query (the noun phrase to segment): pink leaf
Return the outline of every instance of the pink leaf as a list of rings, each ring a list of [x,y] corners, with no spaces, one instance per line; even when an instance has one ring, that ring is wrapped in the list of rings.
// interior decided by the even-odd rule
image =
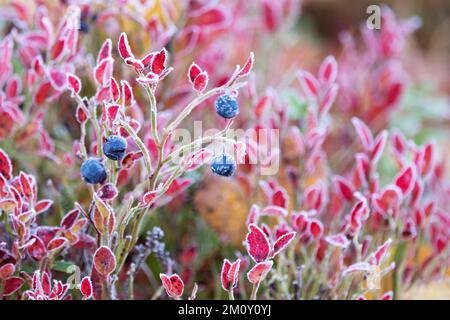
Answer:
[[[369,263],[365,262],[358,262],[346,268],[343,272],[343,276],[344,276],[357,272],[368,272],[371,270],[371,266]]]
[[[400,188],[404,196],[407,196],[412,190],[413,189],[416,178],[416,172],[412,166],[407,166],[396,176],[394,180],[395,184],[396,185]]]
[[[79,94],[81,90],[81,81],[76,75],[69,73],[67,75],[67,86],[72,93],[75,94]]]
[[[259,262],[264,261],[269,257],[271,249],[269,240],[266,235],[259,227],[254,224],[250,224],[248,227],[249,232],[247,235],[246,240],[248,247],[247,249],[250,256],[255,262]]]
[[[284,234],[276,240],[273,246],[273,252],[272,256],[274,256],[276,255],[286,248],[289,244],[294,238],[296,234],[296,232],[289,232]]]
[[[51,83],[49,82],[45,82],[41,84],[36,91],[34,98],[34,100],[35,104],[39,105],[43,103],[50,97],[53,92],[54,91]]]
[[[272,197],[272,201],[271,201],[273,205],[282,207],[283,208],[287,208],[288,202],[288,197],[286,191],[283,189],[281,188],[279,189],[273,193]]]
[[[370,151],[372,150],[373,142],[373,137],[371,132],[367,125],[359,119],[355,117],[352,118],[352,123],[354,126],[359,138],[362,145],[365,151]]]
[[[169,276],[161,273],[160,278],[165,289],[167,294],[171,297],[177,299],[178,299],[182,296],[184,289],[184,283],[180,277],[176,274],[173,274]]]
[[[318,76],[320,81],[324,84],[330,84],[334,82],[335,82],[336,78],[337,78],[338,68],[336,60],[333,56],[329,55],[324,60],[321,65],[319,69]]]
[[[166,49],[164,48],[157,53],[153,59],[152,64],[151,71],[156,74],[159,75],[166,69],[166,61],[168,57],[168,53]]]
[[[230,263],[230,261],[226,259],[224,259],[224,261],[221,273],[221,280],[222,288],[227,291],[231,290],[237,286],[239,273],[241,259],[237,259],[234,263]]]
[[[379,300],[393,300],[393,293],[394,292],[390,291],[388,292],[387,292],[380,297]]]
[[[118,44],[118,48],[119,54],[121,57],[124,60],[131,57],[134,57],[132,53],[131,49],[129,45],[128,38],[126,34],[122,32],[119,38]]]
[[[297,75],[298,78],[303,91],[309,98],[313,99],[317,99],[319,91],[319,84],[316,78],[310,73],[306,71],[300,71]]]
[[[121,81],[122,91],[123,105],[126,106],[130,106],[132,105],[134,101],[134,97],[132,89],[130,85],[126,80],[123,80]]]
[[[65,45],[65,40],[63,39],[61,39],[57,41],[53,47],[51,53],[51,59],[54,60],[58,59],[63,53],[66,46]]]
[[[189,80],[193,85],[194,80],[202,71],[202,69],[194,62],[192,62],[188,70],[188,76]]]
[[[263,280],[264,280],[268,273],[271,269],[273,265],[273,260],[268,260],[270,261],[266,261],[258,263],[247,273],[247,277],[249,281],[253,284],[259,283]]]
[[[244,67],[242,67],[237,75],[237,77],[244,77],[248,75],[251,71],[253,67],[254,61],[254,53],[252,52],[250,52],[250,54]]]
[[[94,71],[94,75],[96,80],[99,85],[104,86],[108,83],[112,75],[112,71],[113,65],[114,60],[111,58],[107,58],[103,60],[95,67]]]
[[[257,224],[259,217],[260,211],[258,205],[254,204],[253,204],[250,209],[250,211],[248,215],[246,224],[248,225],[251,224]]]
[[[266,206],[260,213],[260,215],[274,216],[281,217],[285,217],[288,215],[288,211],[285,209],[281,207],[277,206]]]
[[[385,258],[392,243],[392,239],[388,239],[384,244],[377,248],[377,250],[370,256],[369,260],[372,264],[379,265],[382,263]]]
[[[105,247],[107,246],[103,246],[98,249],[97,250],[94,255],[94,264],[95,268],[99,274],[105,277],[109,276],[114,270],[116,267],[116,260],[114,255],[110,249],[111,248]]]
[[[114,102],[117,102],[120,98],[120,91],[119,86],[117,82],[114,77],[111,77],[110,80],[110,86],[111,96]]]
[[[98,54],[96,63],[98,64],[103,60],[107,58],[111,57],[112,49],[112,42],[109,38],[105,40]]]
[[[92,297],[93,293],[93,288],[92,283],[90,277],[86,276],[81,281],[80,286],[80,290],[84,298],[85,299],[89,299]]]
[[[320,237],[323,233],[324,228],[322,224],[319,220],[315,219],[311,219],[309,222],[308,226],[308,230],[311,235],[316,239]]]
[[[348,201],[349,201],[353,200],[354,188],[350,181],[341,176],[335,176],[333,179],[337,189],[342,196]]]
[[[200,93],[204,91],[206,89],[208,82],[208,75],[205,71],[201,73],[194,79],[193,84],[193,86],[194,90]]]
[[[334,235],[331,235],[326,237],[325,240],[330,244],[337,247],[346,248],[349,246],[350,242],[344,234],[338,234]]]
[[[325,94],[321,100],[319,110],[321,115],[326,114],[327,114],[336,99],[339,88],[340,87],[336,84],[332,84],[327,90]]]
[[[10,180],[12,177],[12,166],[11,161],[9,157],[4,150],[0,148],[0,173],[6,180]]]
[[[375,166],[378,162],[383,152],[384,151],[388,136],[388,132],[384,129],[383,131],[379,133],[374,142],[373,148],[372,148],[370,156],[372,164],[373,165]]]

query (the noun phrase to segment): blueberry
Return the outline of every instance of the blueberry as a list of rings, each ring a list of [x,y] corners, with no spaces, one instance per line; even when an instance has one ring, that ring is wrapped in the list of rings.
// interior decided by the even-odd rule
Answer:
[[[225,153],[222,154],[217,156],[212,159],[211,168],[212,172],[218,175],[228,177],[232,176],[235,170],[236,166],[233,158]]]
[[[230,96],[230,95],[225,94],[220,96],[219,96],[215,103],[215,107],[218,114],[222,117],[228,119],[234,118],[235,116],[239,114],[239,107],[236,98]]]
[[[81,166],[81,175],[82,177],[86,182],[91,184],[102,183],[106,180],[107,176],[106,169],[100,159],[94,158],[90,158],[83,162]]]
[[[113,160],[119,160],[123,158],[124,157],[127,146],[127,142],[123,137],[115,135],[114,135],[107,137],[105,143],[104,141],[103,149],[105,156]]]

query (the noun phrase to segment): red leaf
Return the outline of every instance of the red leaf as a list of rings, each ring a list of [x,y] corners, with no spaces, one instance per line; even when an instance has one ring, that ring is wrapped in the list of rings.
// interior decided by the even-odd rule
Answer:
[[[81,90],[81,81],[76,75],[69,73],[67,75],[67,86],[71,92],[75,94],[79,94]]]
[[[119,86],[117,82],[114,77],[111,77],[110,80],[110,86],[111,96],[114,102],[117,102],[120,98],[120,91]]]
[[[75,223],[79,216],[80,212],[78,209],[73,209],[63,217],[60,224],[61,226],[62,227],[66,229],[70,229]]]
[[[351,201],[353,199],[354,189],[350,181],[341,176],[335,176],[333,179],[338,191],[347,201]]]
[[[107,58],[111,57],[112,45],[112,41],[108,37],[102,45],[97,57],[97,64],[103,60]]]
[[[94,255],[94,264],[95,268],[99,274],[105,277],[109,276],[114,270],[116,267],[116,260],[114,255],[112,251],[108,247],[104,246],[103,246],[98,249],[97,250]]]
[[[43,82],[38,88],[34,97],[35,104],[39,105],[43,103],[50,97],[53,92],[53,88],[51,83],[49,82]]]
[[[327,90],[320,103],[319,111],[321,115],[326,114],[327,114],[335,100],[336,99],[339,88],[340,87],[336,84],[332,84]]]
[[[279,206],[283,208],[287,208],[288,202],[288,198],[287,194],[285,190],[280,188],[281,189],[279,189],[273,193],[272,198],[272,204],[276,206]]]
[[[86,122],[88,118],[88,115],[86,113],[84,108],[80,105],[78,105],[76,112],[76,117],[77,121],[81,124]]]
[[[421,169],[421,173],[424,177],[425,176],[430,172],[433,166],[433,163],[435,151],[435,145],[432,143],[427,143],[424,149],[424,154],[423,161]]]
[[[247,235],[246,240],[248,247],[247,249],[250,256],[255,262],[259,262],[264,261],[269,257],[271,249],[269,240],[266,235],[259,227],[254,224],[250,224],[248,227],[249,232]]]
[[[129,45],[128,38],[126,34],[122,32],[119,38],[118,45],[118,50],[120,55],[124,60],[131,57],[134,57],[132,53],[131,49]]]
[[[149,53],[141,59],[141,63],[143,64],[144,68],[145,68],[149,67],[154,58],[154,57],[156,53],[155,52],[151,52]]]
[[[246,223],[247,225],[252,224],[257,224],[259,217],[260,211],[258,205],[254,204],[253,204],[248,215]]]
[[[319,91],[319,84],[316,78],[310,73],[306,71],[300,71],[297,76],[303,91],[308,97],[313,99],[317,99]]]
[[[11,161],[9,157],[4,150],[0,148],[0,173],[6,180],[10,180],[12,177],[12,165]]]
[[[15,271],[15,267],[14,264],[10,263],[8,263],[0,267],[0,278],[1,280],[5,280],[9,278],[13,275]]]
[[[320,237],[323,233],[324,228],[322,224],[319,220],[315,219],[311,219],[309,222],[308,226],[308,230],[311,235],[316,239]]]
[[[117,104],[108,104],[106,108],[108,119],[108,120],[111,126],[113,124],[117,117],[120,106]]]
[[[388,239],[384,244],[377,248],[377,250],[370,256],[369,260],[372,264],[379,265],[382,263],[388,252],[388,248],[389,249],[392,242],[392,239]]]
[[[412,190],[413,189],[416,178],[415,171],[413,167],[411,166],[407,166],[396,176],[394,180],[396,185],[400,188],[404,196],[408,195]]]
[[[330,83],[336,82],[335,81],[337,77],[337,72],[338,68],[336,60],[333,56],[329,55],[324,60],[321,65],[319,69],[318,76],[320,81],[324,84],[332,84]]]
[[[24,283],[24,280],[19,277],[11,277],[5,281],[4,286],[3,292],[4,296],[8,296],[12,294],[21,288]]]
[[[202,71],[202,69],[194,62],[192,62],[188,70],[188,76],[189,80],[193,85],[194,80]]]
[[[163,48],[155,55],[152,62],[151,71],[156,74],[159,75],[166,69],[166,62],[168,55],[168,51],[164,48]]]
[[[56,60],[59,56],[60,57],[63,52],[65,48],[65,40],[63,39],[61,39],[57,41],[53,47],[51,53],[51,58],[52,60]]]
[[[21,171],[19,175],[19,180],[22,192],[22,194],[28,201],[32,201],[34,197],[34,193],[32,184],[29,178],[25,173]]]
[[[60,237],[56,237],[49,242],[47,246],[47,250],[51,252],[51,251],[55,251],[61,248],[68,242],[66,238]]]
[[[397,186],[393,185],[390,185],[385,187],[380,195],[374,195],[373,200],[373,205],[379,212],[387,214],[390,209],[397,209],[401,203],[403,198],[401,190]]]
[[[274,256],[276,255],[286,248],[289,244],[294,238],[296,234],[296,232],[289,232],[284,234],[276,240],[273,246],[273,252],[272,256]]]
[[[123,80],[121,81],[122,91],[123,105],[126,106],[130,106],[132,105],[134,101],[134,97],[132,89],[130,85],[126,80]]]
[[[42,275],[41,282],[42,289],[44,294],[47,295],[49,295],[51,292],[51,282],[50,277],[48,273],[49,272],[44,271]]]
[[[80,290],[84,298],[85,299],[89,299],[92,297],[93,293],[93,286],[90,277],[86,276],[81,281],[80,286]]]
[[[370,156],[373,167],[377,164],[383,152],[384,151],[388,136],[388,132],[384,129],[383,131],[379,133],[374,142],[373,148],[372,148]]]
[[[263,280],[264,280],[268,273],[271,269],[273,265],[273,260],[268,260],[270,261],[266,261],[258,263],[247,273],[247,277],[249,281],[253,284],[259,283]]]
[[[118,194],[118,191],[115,185],[111,184],[112,183],[107,183],[100,187],[97,191],[98,196],[103,200],[108,201],[110,201],[116,198]]]
[[[281,217],[285,217],[288,215],[288,211],[285,209],[281,207],[277,206],[266,206],[260,213],[260,215],[274,216]]]
[[[113,64],[114,60],[111,58],[107,58],[103,60],[95,67],[94,71],[94,75],[96,80],[99,85],[103,86],[107,85],[107,84],[110,79],[112,75]]]
[[[222,288],[227,291],[231,290],[237,286],[240,266],[241,261],[242,260],[238,259],[233,263],[229,263],[231,262],[225,258],[224,261],[221,273],[221,280]]]
[[[357,133],[361,143],[365,151],[370,151],[372,150],[373,142],[373,137],[371,132],[367,125],[359,119],[355,117],[352,118],[352,123]]]
[[[193,89],[200,93],[206,89],[208,82],[208,75],[205,71],[201,73],[194,79],[193,84]]]
[[[37,261],[39,261],[45,256],[47,251],[44,243],[39,236],[32,236],[32,237],[35,241],[32,245],[27,248],[27,251],[31,258],[32,258]]]
[[[331,235],[326,237],[325,240],[330,244],[337,247],[346,248],[349,246],[350,242],[345,235],[341,233],[342,234]]]
[[[66,89],[67,81],[67,76],[66,72],[60,69],[52,68],[48,73],[49,78],[52,86],[55,90],[60,91]]]
[[[244,77],[248,75],[251,71],[253,67],[254,61],[254,53],[252,52],[250,52],[250,54],[245,65],[242,67],[237,75],[237,77]]]
[[[394,292],[390,291],[388,292],[387,292],[381,296],[379,300],[393,300],[393,293]]]
[[[171,297],[177,299],[178,299],[182,296],[184,289],[184,284],[182,280],[177,274],[173,274],[169,276],[161,273],[160,278],[165,289],[167,294]]]

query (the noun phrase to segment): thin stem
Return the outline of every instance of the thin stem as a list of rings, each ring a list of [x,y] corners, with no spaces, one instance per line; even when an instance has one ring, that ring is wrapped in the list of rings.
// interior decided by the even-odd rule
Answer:
[[[143,154],[144,160],[148,175],[150,178],[152,171],[152,167],[150,155],[144,143],[139,137],[135,131],[129,124],[124,121],[120,121],[120,125],[130,134]]]
[[[258,282],[254,284],[252,289],[251,296],[251,300],[256,300],[257,292],[259,288],[260,284],[260,281],[258,281]]]

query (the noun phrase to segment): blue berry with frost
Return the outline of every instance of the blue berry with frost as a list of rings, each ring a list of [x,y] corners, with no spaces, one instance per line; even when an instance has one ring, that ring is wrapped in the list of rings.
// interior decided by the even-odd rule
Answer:
[[[225,153],[221,153],[223,154],[217,156],[213,158],[211,164],[211,168],[212,172],[216,174],[221,176],[228,177],[232,176],[236,168],[236,165],[233,158]]]
[[[82,163],[81,168],[81,175],[84,180],[88,183],[93,184],[102,183],[106,180],[107,176],[106,168],[105,167],[101,160],[96,158],[89,158]]]
[[[215,107],[217,112],[220,116],[224,118],[229,119],[233,118],[239,114],[239,106],[237,101],[235,97],[231,97],[230,95],[226,94],[225,94],[218,97],[215,103]]]
[[[108,137],[107,137],[105,143],[104,141],[103,149],[105,156],[112,160],[119,160],[123,158],[125,154],[125,152],[127,148],[127,143],[126,139],[120,136],[116,135],[112,135]]]

